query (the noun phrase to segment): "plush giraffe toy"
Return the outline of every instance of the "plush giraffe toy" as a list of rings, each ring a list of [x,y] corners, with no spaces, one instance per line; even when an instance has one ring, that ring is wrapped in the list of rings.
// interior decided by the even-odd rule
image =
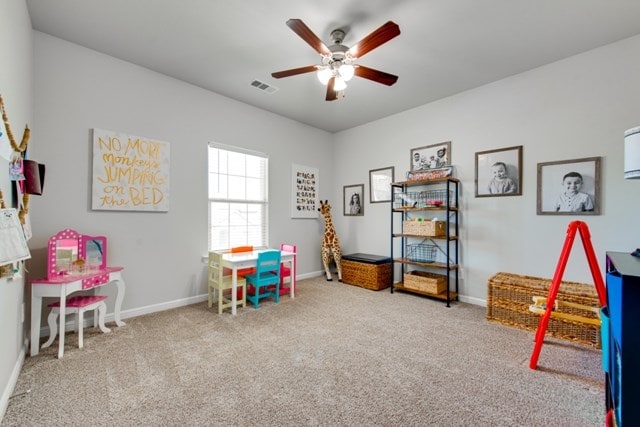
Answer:
[[[342,253],[338,237],[337,236],[332,222],[331,211],[331,207],[328,202],[328,200],[320,201],[320,208],[318,209],[321,213],[324,219],[325,225],[325,229],[321,247],[322,260],[326,275],[328,281],[332,281],[332,276],[329,267],[332,255],[338,271],[338,278],[340,282],[342,281],[341,262]]]

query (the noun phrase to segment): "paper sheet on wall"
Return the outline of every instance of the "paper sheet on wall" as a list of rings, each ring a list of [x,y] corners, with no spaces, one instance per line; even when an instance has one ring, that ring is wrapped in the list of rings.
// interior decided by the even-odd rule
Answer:
[[[0,265],[3,265],[31,258],[23,230],[18,217],[18,213],[16,209],[0,209]]]

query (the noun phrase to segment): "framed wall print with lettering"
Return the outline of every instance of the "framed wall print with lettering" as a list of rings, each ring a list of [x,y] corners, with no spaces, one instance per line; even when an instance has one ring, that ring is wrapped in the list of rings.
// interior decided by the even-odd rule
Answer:
[[[113,131],[98,129],[93,129],[93,159],[92,210],[113,210],[165,212],[169,210],[170,170],[170,143],[145,137],[129,135]]]
[[[291,218],[310,219],[318,217],[319,199],[319,172],[317,168],[302,165],[292,164],[291,214]]]

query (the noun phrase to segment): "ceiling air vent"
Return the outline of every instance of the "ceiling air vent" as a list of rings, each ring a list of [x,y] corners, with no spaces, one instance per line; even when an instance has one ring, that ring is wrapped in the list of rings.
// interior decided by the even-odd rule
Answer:
[[[263,82],[258,80],[255,80],[251,82],[252,86],[257,88],[267,93],[271,94],[279,90],[279,89],[275,87]]]

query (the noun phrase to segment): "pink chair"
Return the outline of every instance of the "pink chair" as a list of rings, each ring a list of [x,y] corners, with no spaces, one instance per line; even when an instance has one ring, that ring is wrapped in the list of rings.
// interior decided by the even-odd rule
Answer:
[[[284,280],[287,276],[290,278],[289,283],[293,282],[291,275],[291,270],[289,266],[284,263],[281,264],[280,279],[280,295],[286,294],[290,293],[290,287],[284,287]],[[283,251],[296,253],[296,246],[290,244],[282,243],[280,246],[280,250]],[[294,260],[295,271],[297,271],[297,262],[295,257]],[[294,293],[296,290],[294,284]]]
[[[84,312],[94,310],[94,327],[98,326],[103,333],[108,333],[112,331],[105,326],[104,319],[105,321],[106,305],[104,301],[108,297],[105,295],[84,295],[80,296],[75,296],[71,297],[66,300],[66,314],[77,314],[76,325],[76,329],[78,336],[78,347],[83,349]],[[60,300],[50,304],[51,311],[48,318],[50,333],[49,339],[42,345],[42,349],[48,347],[54,342],[58,331],[57,319],[59,316]],[[59,347],[59,357],[62,358],[64,347]],[[60,319],[60,322],[65,322],[65,319]]]

